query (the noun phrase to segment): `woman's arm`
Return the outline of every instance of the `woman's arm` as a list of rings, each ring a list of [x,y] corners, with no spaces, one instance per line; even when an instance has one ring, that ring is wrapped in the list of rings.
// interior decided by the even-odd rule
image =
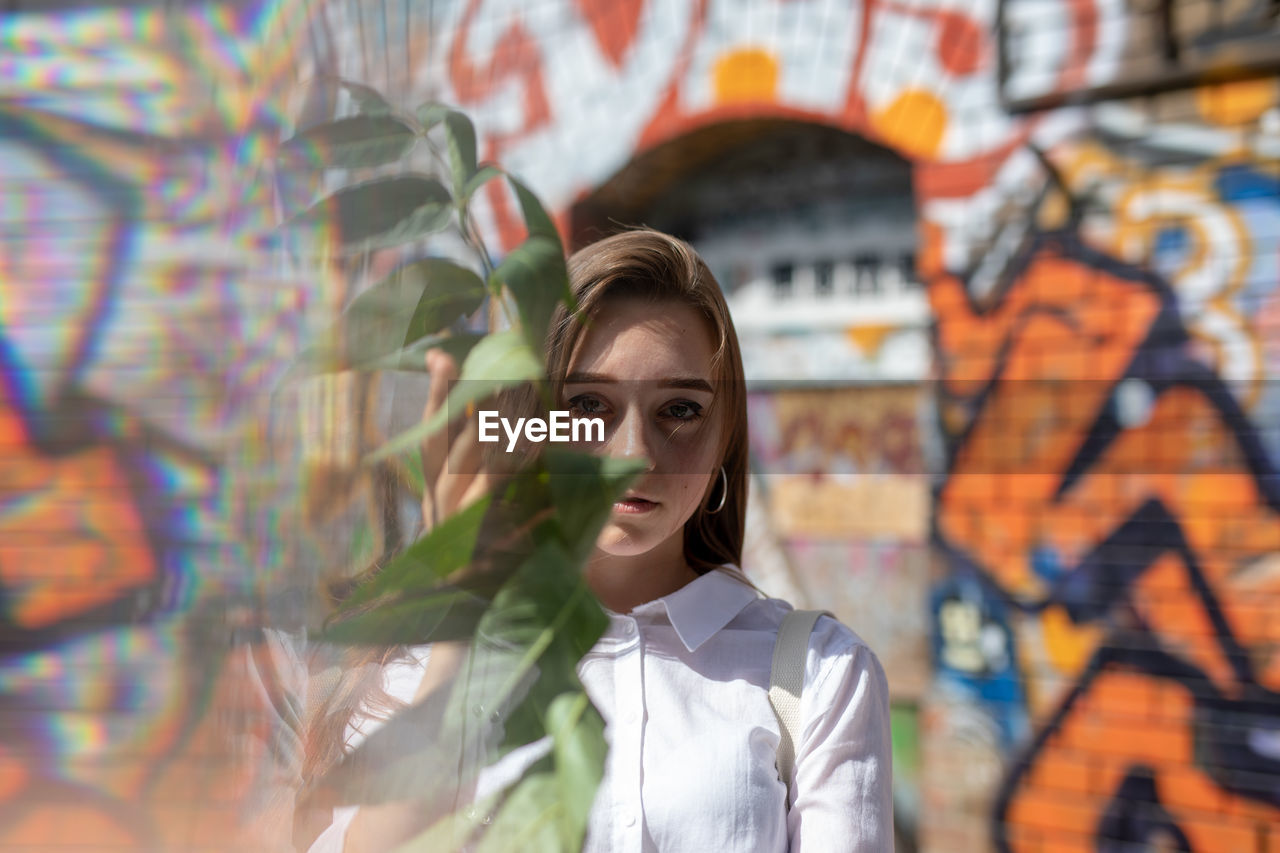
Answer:
[[[817,679],[802,694],[802,718],[807,722],[797,748],[794,776],[794,803],[787,820],[791,851],[855,851],[859,853],[891,853],[894,849],[890,720],[887,679],[875,654],[849,631],[843,628],[825,643],[829,650],[820,655]]]

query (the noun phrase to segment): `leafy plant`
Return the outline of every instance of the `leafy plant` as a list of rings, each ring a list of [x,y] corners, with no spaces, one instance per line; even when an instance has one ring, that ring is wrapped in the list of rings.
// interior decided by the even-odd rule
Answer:
[[[482,850],[571,850],[580,848],[592,799],[604,766],[603,722],[576,676],[576,664],[601,635],[608,620],[585,584],[581,570],[612,505],[637,471],[634,464],[551,450],[500,481],[494,492],[437,524],[348,597],[323,638],[334,643],[391,645],[463,640],[469,644],[469,660],[453,691],[439,691],[392,718],[340,764],[324,782],[346,802],[375,803],[431,796],[474,781],[480,767],[534,741],[548,739],[550,749],[493,803],[490,822],[455,813],[408,847],[439,850],[443,839],[476,840]],[[281,157],[291,167],[355,170],[399,165],[398,171],[356,181],[320,199],[289,223],[322,235],[335,255],[358,258],[450,230],[473,252],[475,267],[431,256],[406,264],[359,293],[325,343],[304,353],[303,362],[311,370],[422,370],[424,350],[440,345],[460,359],[460,379],[435,417],[392,439],[367,457],[371,463],[413,454],[421,441],[475,401],[531,381],[547,394],[542,347],[556,303],[570,298],[563,246],[551,218],[531,190],[499,167],[477,163],[475,130],[465,114],[434,102],[402,116],[376,90],[342,80],[357,113],[308,128],[282,145]],[[470,216],[470,202],[481,185],[499,177],[507,181],[518,200],[529,236],[494,266]],[[509,310],[508,327],[488,334],[463,333],[460,321],[487,300]],[[422,144],[436,164],[431,172],[412,171],[402,164]],[[481,760],[458,768],[458,755],[479,755]]]

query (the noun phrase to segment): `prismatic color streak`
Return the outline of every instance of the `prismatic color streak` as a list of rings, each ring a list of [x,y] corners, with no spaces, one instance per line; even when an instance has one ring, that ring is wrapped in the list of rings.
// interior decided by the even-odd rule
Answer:
[[[189,844],[260,847],[246,804],[247,776],[227,738],[241,735],[240,746],[268,740],[249,712],[258,695],[247,670],[228,615],[252,610],[257,597],[274,584],[269,548],[248,557],[230,526],[255,510],[234,504],[227,468],[250,416],[298,346],[299,320],[310,284],[284,278],[267,262],[276,247],[271,151],[289,124],[283,113],[310,15],[305,2],[257,2],[197,6],[6,14],[0,22],[0,317],[0,699],[0,848],[50,849],[62,845],[122,849],[175,849]],[[269,529],[274,507],[246,523]]]

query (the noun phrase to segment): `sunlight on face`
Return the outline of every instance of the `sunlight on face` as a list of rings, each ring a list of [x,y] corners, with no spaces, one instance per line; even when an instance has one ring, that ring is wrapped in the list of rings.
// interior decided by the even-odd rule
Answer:
[[[599,418],[605,422],[605,441],[591,450],[604,455],[648,460],[648,468],[615,506],[596,544],[599,550],[617,557],[644,554],[682,534],[683,527],[718,478],[718,453],[722,430],[721,406],[713,405],[716,393],[712,369],[714,348],[707,321],[692,307],[682,302],[629,298],[607,301],[589,323],[570,360],[561,403],[577,416]]]

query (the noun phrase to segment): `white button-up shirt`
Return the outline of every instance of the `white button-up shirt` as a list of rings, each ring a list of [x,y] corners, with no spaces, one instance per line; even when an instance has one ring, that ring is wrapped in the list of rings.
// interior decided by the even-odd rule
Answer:
[[[646,851],[893,851],[889,696],[884,672],[874,654],[851,630],[830,617],[820,617],[809,639],[796,743],[792,808],[786,809],[786,786],[779,780],[775,763],[781,728],[767,697],[775,639],[782,618],[792,607],[781,600],[765,598],[727,572],[713,570],[671,594],[611,617],[609,628],[577,668],[587,692],[605,720],[609,749],[605,772],[590,815],[585,850],[623,853]],[[414,695],[422,675],[421,658],[386,669],[387,692],[406,701]],[[522,750],[521,767],[499,766],[478,782],[482,792],[513,780],[540,752]],[[352,812],[340,809],[334,824],[312,846],[313,853],[339,850]]]

